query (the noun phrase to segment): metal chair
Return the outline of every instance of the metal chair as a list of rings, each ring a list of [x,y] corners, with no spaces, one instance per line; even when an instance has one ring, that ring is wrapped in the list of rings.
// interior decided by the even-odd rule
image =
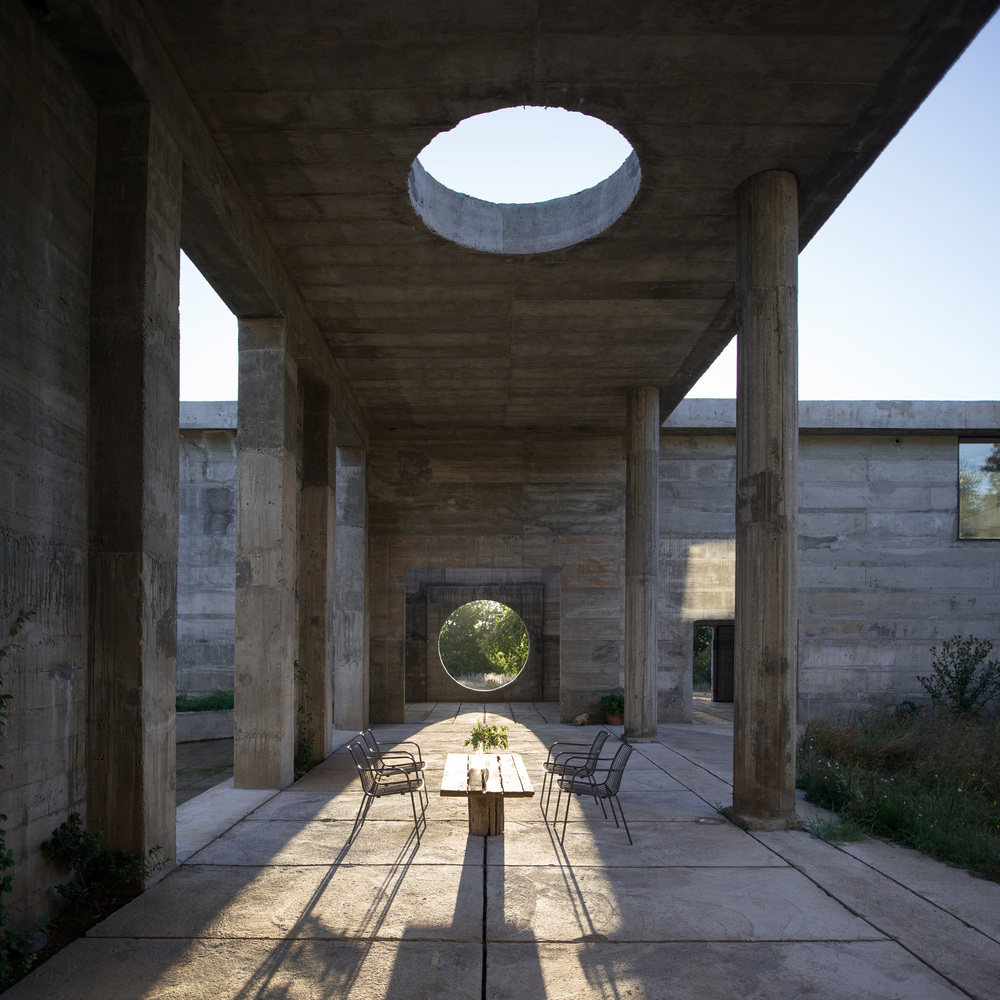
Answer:
[[[372,803],[378,798],[390,795],[410,793],[416,834],[419,843],[421,837],[420,818],[424,819],[425,805],[421,796],[421,813],[418,819],[414,793],[425,792],[424,781],[419,771],[410,771],[384,763],[380,763],[372,757],[364,739],[360,736],[348,744],[347,748],[358,768],[362,786],[363,795],[350,837],[346,843],[351,844],[365,821]]]
[[[425,766],[419,745],[411,741],[401,741],[393,747],[410,746],[415,748],[416,754],[409,751],[396,749],[383,749],[383,745],[376,740],[373,731],[369,728],[360,733],[360,738],[364,741],[368,754],[369,759],[381,770],[388,766],[405,772],[410,775],[419,774]],[[425,785],[422,790],[423,794],[424,808],[430,803]]]
[[[605,798],[609,800],[617,828],[619,824],[615,806],[616,802],[631,846],[633,842],[618,795],[623,771],[633,749],[632,745],[623,741],[606,767],[598,767],[588,771],[582,767],[575,773],[558,779],[560,789],[557,801],[556,822],[558,822],[559,805],[563,790],[567,791],[567,805],[560,843],[564,841],[570,803],[573,794],[592,796],[602,803]],[[603,780],[598,780],[600,775],[604,775]],[[607,759],[598,763],[606,763]]]
[[[591,744],[582,743],[556,742],[549,747],[548,757],[543,766],[545,771],[540,796],[540,805],[547,820],[547,811],[551,795],[553,778],[588,769],[593,770],[597,763],[602,748],[609,735],[608,731],[601,728]],[[548,782],[548,795],[542,805],[542,799],[545,795],[545,783]],[[556,747],[571,748],[557,751]]]

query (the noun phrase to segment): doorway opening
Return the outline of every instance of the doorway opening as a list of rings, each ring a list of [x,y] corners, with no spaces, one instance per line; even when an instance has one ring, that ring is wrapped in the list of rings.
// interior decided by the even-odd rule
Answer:
[[[732,703],[734,699],[734,622],[730,620],[701,620],[694,622],[694,638],[692,654],[693,691],[697,695],[710,693],[712,702]]]

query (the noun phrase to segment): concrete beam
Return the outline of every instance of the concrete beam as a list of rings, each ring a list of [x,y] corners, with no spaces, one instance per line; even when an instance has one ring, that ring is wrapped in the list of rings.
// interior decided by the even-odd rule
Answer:
[[[176,574],[178,533],[178,474],[179,258],[181,155],[156,113],[142,102],[106,106],[99,111],[91,280],[89,488],[88,827],[103,830],[108,847],[129,849],[144,857],[157,844],[173,857],[175,834],[175,762]]]
[[[296,711],[294,669],[298,638],[296,588],[298,572],[296,470],[298,409],[296,365],[288,350],[286,325],[283,319],[266,318],[239,321],[239,393],[237,439],[237,518],[234,777],[237,788],[282,788],[293,780]]]
[[[797,583],[796,578],[797,509],[797,184],[794,175],[784,171],[769,171],[752,176],[737,189],[737,314],[739,324],[737,374],[737,455],[735,641],[734,815],[753,826],[784,827],[795,822],[795,737]]]
[[[367,516],[366,455],[362,448],[340,447],[337,451],[336,494],[336,535],[335,566],[336,640],[334,678],[334,725],[337,730],[359,731],[367,727],[369,715],[369,668],[367,586]]]
[[[300,506],[299,659],[303,679],[297,698],[305,711],[305,718],[299,721],[311,737],[314,753],[322,758],[333,751],[333,679],[335,592],[336,427],[329,389],[309,384],[303,387],[302,485]]]
[[[657,637],[658,557],[659,389],[653,386],[631,387],[627,393],[626,438],[625,571],[625,735],[632,740],[657,741]]]

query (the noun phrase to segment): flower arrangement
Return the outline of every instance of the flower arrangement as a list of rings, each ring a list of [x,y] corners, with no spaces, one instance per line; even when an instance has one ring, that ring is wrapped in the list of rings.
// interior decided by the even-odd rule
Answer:
[[[489,726],[481,722],[473,727],[470,733],[470,738],[465,741],[464,745],[472,747],[473,753],[481,750],[508,749],[508,727],[495,725]]]

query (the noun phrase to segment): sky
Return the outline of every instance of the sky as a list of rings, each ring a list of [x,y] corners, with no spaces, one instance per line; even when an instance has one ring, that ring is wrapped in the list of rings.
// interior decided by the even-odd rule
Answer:
[[[801,399],[996,399],[1000,344],[1000,189],[1000,14],[985,28],[799,257],[799,394]],[[236,399],[236,321],[183,254],[181,276],[181,398],[187,400]],[[545,200],[593,185],[613,171],[627,154],[616,131],[599,122],[611,139],[562,137],[549,116],[540,131],[547,149],[531,154],[529,176],[561,180],[564,187],[547,187],[531,195],[509,188],[493,195],[496,201]],[[466,191],[459,175],[483,178],[482,140],[465,159],[450,153],[457,176],[429,148],[421,162],[440,180]],[[735,341],[697,383],[689,396],[735,396]],[[538,158],[561,153],[577,164],[584,162],[596,173],[578,177],[563,166],[540,171]],[[500,168],[500,180],[515,179],[516,169],[508,164]],[[584,153],[579,143],[597,145],[601,155]],[[468,120],[474,130],[482,116]]]

